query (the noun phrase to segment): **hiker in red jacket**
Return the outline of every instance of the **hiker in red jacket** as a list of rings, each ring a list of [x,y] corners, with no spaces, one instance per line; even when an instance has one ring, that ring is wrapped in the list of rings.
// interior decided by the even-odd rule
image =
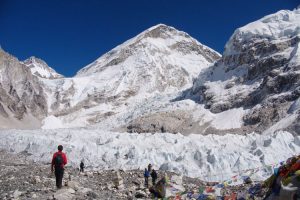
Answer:
[[[51,169],[52,174],[55,168],[56,185],[59,190],[62,186],[62,181],[64,173],[64,167],[67,163],[67,158],[65,154],[65,153],[62,152],[64,146],[60,145],[58,147],[58,152],[54,153],[52,160]]]

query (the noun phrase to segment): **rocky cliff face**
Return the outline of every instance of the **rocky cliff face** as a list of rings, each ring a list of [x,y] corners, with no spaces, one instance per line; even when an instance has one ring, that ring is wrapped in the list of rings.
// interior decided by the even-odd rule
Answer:
[[[47,114],[47,102],[44,94],[43,89],[37,77],[33,76],[29,68],[23,64],[19,62],[16,58],[10,55],[2,50],[0,50],[0,119],[0,126],[3,128],[22,128],[39,127],[40,122]]]
[[[280,11],[276,13],[265,17],[236,30],[226,45],[224,54],[220,60],[199,76],[192,89],[192,96],[199,102],[205,104],[206,108],[215,113],[219,113],[234,108],[244,107],[249,113],[243,116],[244,125],[254,128],[257,131],[262,131],[291,115],[291,105],[294,105],[300,95],[300,52],[299,48],[300,34],[300,8],[293,11]],[[299,114],[298,108],[294,107],[293,112]],[[296,121],[300,122],[297,117]]]

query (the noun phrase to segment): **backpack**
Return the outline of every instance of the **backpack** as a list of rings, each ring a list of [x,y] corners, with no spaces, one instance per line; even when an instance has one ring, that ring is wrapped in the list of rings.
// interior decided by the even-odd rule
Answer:
[[[63,160],[62,153],[58,153],[55,158],[54,163],[56,168],[62,168],[63,164]]]

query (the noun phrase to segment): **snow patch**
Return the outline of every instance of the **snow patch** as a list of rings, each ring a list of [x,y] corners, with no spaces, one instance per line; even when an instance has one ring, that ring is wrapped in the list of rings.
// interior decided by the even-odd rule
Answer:
[[[241,128],[243,124],[243,119],[242,121],[243,116],[247,113],[247,110],[245,110],[241,107],[242,108],[236,108],[225,111],[215,115],[215,119],[212,122],[212,127],[213,125],[216,129],[225,130],[223,129],[228,129]]]
[[[252,39],[258,39],[265,38],[269,40],[272,40],[289,38],[300,35],[300,9],[291,11],[289,10],[282,10],[270,15],[268,15],[257,21],[250,23],[243,27],[237,29],[226,44],[225,49],[224,55],[232,55],[237,53],[235,49],[233,44],[235,39],[236,40],[242,43],[248,41]]]
[[[47,117],[43,120],[42,125],[43,123],[42,128],[43,129],[53,129],[64,128],[64,125],[60,119],[52,115]]]

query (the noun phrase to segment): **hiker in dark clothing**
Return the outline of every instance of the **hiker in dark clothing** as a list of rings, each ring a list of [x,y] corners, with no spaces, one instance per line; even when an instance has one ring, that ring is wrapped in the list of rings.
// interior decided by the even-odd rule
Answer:
[[[152,183],[152,185],[155,185],[157,178],[157,174],[155,170],[153,169],[151,173]]]
[[[150,173],[147,169],[146,167],[144,173],[145,183],[145,187],[148,187],[148,179],[150,175]]]
[[[84,166],[85,168],[83,161],[81,161],[80,166],[80,172],[84,172]]]
[[[59,190],[62,186],[62,181],[64,173],[64,167],[67,163],[67,158],[65,154],[65,153],[62,152],[64,146],[60,145],[58,147],[58,152],[54,153],[51,164],[51,173],[52,171],[52,174],[55,169],[56,185]]]
[[[148,168],[149,173],[151,173],[152,169],[152,165],[150,164],[149,163]]]

